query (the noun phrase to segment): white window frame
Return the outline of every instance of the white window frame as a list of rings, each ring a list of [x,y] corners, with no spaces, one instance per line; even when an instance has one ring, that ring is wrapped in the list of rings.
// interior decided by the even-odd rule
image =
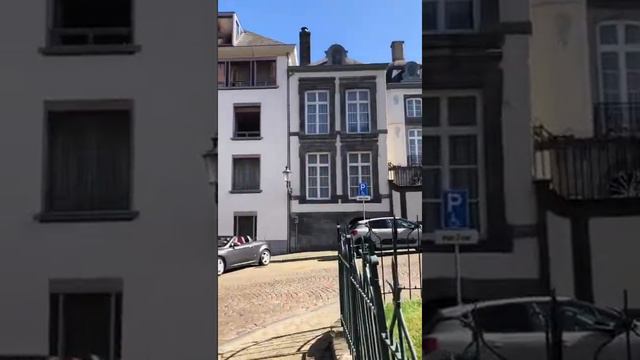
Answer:
[[[305,106],[304,104],[305,112],[305,125],[304,134],[315,135],[329,134],[331,126],[330,107],[329,108],[330,100],[330,94],[328,90],[309,90],[304,92]],[[327,132],[320,132],[319,111],[320,105],[327,105]],[[308,132],[309,119],[308,106],[313,104],[315,107],[315,132]],[[308,101],[308,94],[312,93],[316,94],[316,101]],[[327,101],[320,101],[318,95],[322,93],[326,94]]]
[[[309,200],[329,200],[331,197],[331,154],[326,152],[316,152],[312,153],[306,153],[306,198]],[[327,196],[323,198],[320,194],[320,188],[321,190],[320,181],[320,168],[327,168],[328,188]],[[310,175],[309,168],[316,168],[317,172],[317,187],[316,185],[318,195],[314,197],[310,196]],[[321,164],[320,162],[320,155],[327,155],[327,164]],[[309,160],[310,156],[315,156],[317,160],[315,164],[310,164]]]
[[[422,117],[422,98],[418,97],[408,97],[410,98],[406,98],[405,105],[406,117],[413,118],[418,118]],[[409,105],[412,104],[412,106]]]
[[[451,183],[451,170],[477,167],[478,185],[478,196],[477,200],[469,202],[479,202],[478,210],[479,214],[480,236],[485,237],[487,233],[487,204],[486,181],[486,167],[484,147],[484,141],[482,111],[483,106],[481,92],[473,90],[453,90],[451,91],[428,91],[423,93],[423,97],[436,97],[440,99],[439,103],[440,109],[440,117],[438,126],[427,126],[422,128],[423,142],[423,149],[425,136],[436,136],[440,137],[440,165],[422,165],[423,170],[432,169],[440,169],[441,183],[441,191],[447,190]],[[467,165],[449,165],[449,137],[456,135],[475,135],[477,140],[476,142],[477,150],[477,165],[473,166]],[[472,96],[476,98],[476,125],[472,126],[448,126],[448,99],[452,97],[461,97],[463,96]],[[441,198],[437,199],[422,199],[426,203],[441,203]],[[425,154],[423,152],[423,164]],[[429,237],[433,238],[433,232]]]
[[[434,30],[425,30],[425,33],[429,34],[448,33],[470,33],[477,32],[479,28],[481,11],[480,10],[480,0],[424,0],[425,3],[437,3],[437,11],[438,27]],[[471,28],[467,29],[450,29],[446,28],[446,18],[445,3],[450,2],[468,2],[472,2],[472,9],[473,23]]]
[[[420,147],[412,143],[412,140],[417,142],[418,138],[421,142],[422,138],[422,128],[418,127],[411,127],[407,129],[407,161],[413,156],[417,156],[422,157],[422,142],[420,143]],[[421,164],[410,164],[408,161],[407,166],[421,166]],[[416,132],[418,131],[420,133],[412,136],[412,132]],[[416,154],[412,153],[412,149],[416,150]]]
[[[597,44],[598,52],[597,57],[599,84],[599,89],[600,101],[605,102],[604,75],[604,70],[602,66],[602,53],[616,53],[618,58],[618,76],[620,97],[619,102],[624,103],[630,102],[628,88],[628,68],[626,62],[626,54],[633,52],[640,52],[640,44],[626,44],[625,28],[630,25],[640,27],[640,22],[634,21],[624,21],[604,21],[599,23],[596,30]],[[602,44],[601,29],[606,26],[612,26],[616,26],[617,40],[617,44]]]
[[[355,196],[351,196],[351,187],[357,187],[362,181],[362,167],[367,166],[369,167],[370,180],[368,184],[369,194],[372,196],[374,192],[374,179],[375,175],[373,172],[373,152],[369,151],[355,151],[346,153],[347,159],[347,192],[349,199],[356,199],[357,195]],[[358,184],[351,184],[351,166],[358,166]],[[355,154],[359,155],[358,156],[358,162],[354,163],[350,163],[350,156]],[[368,163],[362,161],[362,154],[368,154],[370,160]]]
[[[372,129],[371,118],[372,120],[371,107],[371,97],[372,95],[369,89],[349,89],[345,91],[345,120],[346,132],[350,134],[362,134],[371,133]],[[349,130],[349,104],[356,104],[356,113],[357,125],[358,131],[353,132]],[[368,131],[360,131],[361,124],[360,118],[361,114],[359,105],[364,104],[362,103],[367,103],[367,112],[368,118],[367,122],[368,126]],[[360,92],[364,92],[362,91],[366,91],[368,95],[368,100],[360,100]],[[349,100],[349,93],[356,93],[356,100]]]

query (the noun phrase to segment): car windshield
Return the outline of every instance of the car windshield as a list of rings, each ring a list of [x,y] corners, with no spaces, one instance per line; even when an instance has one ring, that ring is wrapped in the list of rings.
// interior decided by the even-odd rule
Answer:
[[[229,236],[230,237],[219,237],[218,240],[218,247],[224,247],[234,238]]]

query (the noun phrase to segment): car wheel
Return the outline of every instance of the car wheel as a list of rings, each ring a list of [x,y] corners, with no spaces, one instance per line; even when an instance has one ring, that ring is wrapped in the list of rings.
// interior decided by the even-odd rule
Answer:
[[[220,257],[218,257],[218,276],[224,273],[225,269],[225,264],[226,266],[224,259]]]
[[[269,250],[263,250],[260,255],[259,261],[259,265],[264,266],[268,265],[271,259],[271,254]]]

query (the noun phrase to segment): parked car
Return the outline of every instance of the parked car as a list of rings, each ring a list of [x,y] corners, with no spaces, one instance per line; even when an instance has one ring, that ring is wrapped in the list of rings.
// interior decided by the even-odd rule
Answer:
[[[271,251],[267,242],[263,241],[257,241],[248,236],[228,236],[218,238],[218,275],[222,274],[228,269],[240,267],[253,264],[265,266],[269,264],[271,257]]]
[[[364,238],[368,235],[371,227],[371,237],[377,250],[393,249],[393,217],[380,217],[368,219],[351,221],[348,227],[349,235],[353,238],[355,244],[360,244]],[[421,245],[422,229],[421,225],[403,218],[396,218],[397,236],[397,248],[414,248],[419,249]]]
[[[486,345],[480,343],[480,358],[484,360],[534,360],[547,358],[547,340],[546,323],[551,302],[551,297],[531,297],[499,300],[452,307],[439,310],[430,322],[426,324],[423,342],[423,350],[428,360],[460,359],[464,357],[452,357],[452,353],[459,356],[466,352],[467,357],[475,354],[475,346],[469,346],[472,341],[472,327],[478,328],[483,335]],[[576,360],[593,359],[599,347],[604,346],[596,359],[603,360],[613,360],[626,359],[626,336],[622,328],[625,320],[622,314],[614,310],[597,307],[591,304],[567,298],[558,298],[560,322],[563,332],[563,360]],[[640,337],[631,332],[631,346],[633,354],[640,354]],[[638,327],[634,321],[632,327]],[[500,355],[494,354],[491,349]]]

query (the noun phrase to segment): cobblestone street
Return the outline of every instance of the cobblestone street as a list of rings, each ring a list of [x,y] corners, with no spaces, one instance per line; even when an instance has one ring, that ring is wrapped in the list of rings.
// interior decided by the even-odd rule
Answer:
[[[282,337],[274,342],[272,334],[276,332],[283,334],[297,334],[296,338],[299,344],[310,345],[309,341],[316,338],[329,326],[339,318],[337,256],[335,252],[320,252],[316,253],[294,254],[274,258],[272,263],[265,267],[250,267],[228,272],[218,278],[218,316],[219,344],[224,345],[243,337],[242,343],[262,343],[260,347],[264,352],[268,343],[281,343]],[[398,256],[400,281],[403,286],[409,285],[409,266],[411,269],[411,286],[419,286],[420,282],[419,256],[413,253],[409,259],[406,254]],[[387,256],[380,262],[384,269],[384,281],[391,281],[391,256]],[[310,318],[301,323],[295,320],[309,315],[312,311],[316,311],[320,319]],[[235,350],[236,356],[227,358],[237,359],[245,358],[257,359],[262,357],[243,357]],[[419,290],[413,290],[413,298],[419,296]],[[387,294],[386,301],[390,301],[391,295]],[[408,290],[403,294],[408,297]],[[314,330],[325,329],[319,332]]]

